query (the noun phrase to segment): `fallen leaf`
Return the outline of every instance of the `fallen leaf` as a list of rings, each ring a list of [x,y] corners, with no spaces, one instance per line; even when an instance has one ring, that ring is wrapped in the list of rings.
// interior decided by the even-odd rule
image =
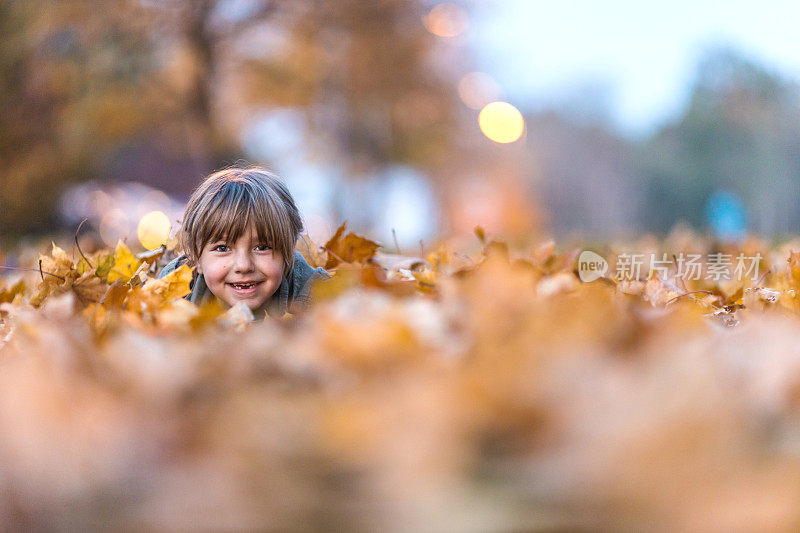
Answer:
[[[78,302],[84,307],[90,304],[99,302],[107,291],[108,285],[100,278],[96,276],[94,269],[86,272],[71,284],[71,288],[75,295]]]
[[[322,267],[324,268],[327,263],[326,252],[320,246],[313,242],[307,234],[302,234],[298,240],[296,248],[304,257],[308,264],[313,267]]]
[[[190,285],[193,274],[193,268],[183,264],[162,278],[150,278],[143,284],[143,290],[159,296],[165,302],[185,296],[191,292]]]
[[[17,295],[24,294],[26,287],[24,280],[17,281],[14,285],[7,287],[2,279],[0,279],[0,303],[9,303],[14,301]]]
[[[128,247],[119,239],[116,247],[114,257],[114,263],[108,274],[107,281],[112,282],[118,279],[121,279],[126,282],[130,280],[135,274],[141,263],[132,253]]]
[[[346,227],[346,221],[337,230],[333,237],[326,243],[325,248],[328,253],[328,258],[324,268],[328,269],[332,269],[342,262],[363,264],[369,261],[375,254],[377,250],[381,245],[375,242],[353,233],[344,234]]]
[[[165,252],[167,248],[165,244],[163,244],[157,248],[136,254],[136,258],[145,262],[149,264],[152,264],[159,260],[160,258]]]

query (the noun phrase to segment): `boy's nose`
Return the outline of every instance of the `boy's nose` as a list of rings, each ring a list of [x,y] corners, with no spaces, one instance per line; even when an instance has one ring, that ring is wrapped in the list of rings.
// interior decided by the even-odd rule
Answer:
[[[254,264],[250,255],[248,252],[243,251],[238,253],[235,255],[234,270],[237,272],[248,272],[252,270]]]

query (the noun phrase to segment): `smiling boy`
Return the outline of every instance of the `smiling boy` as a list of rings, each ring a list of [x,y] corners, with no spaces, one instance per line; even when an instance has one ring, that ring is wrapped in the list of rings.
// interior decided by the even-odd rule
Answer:
[[[188,299],[197,305],[215,297],[230,307],[243,302],[256,315],[282,316],[286,312],[297,312],[308,304],[311,281],[330,277],[324,269],[311,267],[294,247],[302,229],[301,216],[289,191],[273,174],[259,167],[233,167],[213,173],[194,191],[187,205],[179,235],[179,241],[184,253],[164,267],[158,277],[162,277],[185,262],[196,267],[196,276]]]

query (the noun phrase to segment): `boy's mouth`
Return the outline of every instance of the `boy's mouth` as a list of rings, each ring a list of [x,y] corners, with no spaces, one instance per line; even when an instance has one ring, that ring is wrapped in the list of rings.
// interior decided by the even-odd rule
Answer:
[[[263,282],[247,282],[245,283],[228,283],[228,285],[239,291],[246,291],[253,288]]]

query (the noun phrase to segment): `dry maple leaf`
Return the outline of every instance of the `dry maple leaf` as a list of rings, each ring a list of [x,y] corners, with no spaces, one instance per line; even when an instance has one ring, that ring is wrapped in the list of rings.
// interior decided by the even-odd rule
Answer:
[[[295,247],[304,257],[309,265],[315,268],[318,267],[325,267],[327,260],[325,251],[318,245],[306,234],[301,234]]]
[[[121,278],[125,283],[132,278],[140,266],[142,262],[134,256],[128,247],[120,240],[116,246],[114,257],[114,263],[109,272],[107,279],[109,283]]]
[[[149,291],[144,290],[143,286],[137,286],[129,289],[122,308],[148,320],[153,318],[153,313],[156,313],[164,304],[164,300],[158,295]]]
[[[42,268],[53,274],[61,276],[65,275],[70,270],[74,268],[74,261],[66,252],[54,243],[52,243],[52,251],[50,257],[44,256],[42,258]]]
[[[39,269],[42,278],[40,283],[37,288],[36,292],[30,299],[30,303],[35,307],[39,307],[52,292],[59,287],[65,285],[69,286],[73,280],[77,279],[80,275],[76,269],[73,261],[66,253],[63,249],[52,243],[52,250],[50,256],[40,256],[39,265]]]
[[[71,290],[75,293],[76,299],[83,307],[100,302],[108,290],[108,286],[101,278],[97,277],[94,269],[86,272],[77,279],[71,285]]]
[[[141,320],[147,324],[156,325],[160,323],[165,325],[176,326],[182,319],[188,327],[199,313],[186,313],[183,304],[173,305],[176,299],[180,299],[190,292],[190,283],[192,279],[192,269],[186,265],[182,265],[177,269],[160,279],[146,277],[143,272],[131,279],[137,282],[133,284],[123,284],[110,290],[110,297],[116,300],[123,299],[121,306],[125,316],[134,321]],[[119,303],[108,302],[107,309],[120,307]],[[143,284],[138,284],[141,274],[146,278]],[[161,313],[168,313],[162,320]],[[142,264],[139,268],[140,271],[146,264]],[[122,283],[121,277],[116,283]]]
[[[192,278],[193,268],[183,264],[162,278],[150,278],[143,284],[143,290],[152,294],[159,296],[165,303],[176,298],[181,298],[191,292],[190,285]]]
[[[328,269],[332,269],[342,262],[364,264],[370,260],[381,245],[375,242],[353,233],[344,234],[346,227],[346,221],[337,230],[324,247],[328,254],[328,258],[324,268]]]

